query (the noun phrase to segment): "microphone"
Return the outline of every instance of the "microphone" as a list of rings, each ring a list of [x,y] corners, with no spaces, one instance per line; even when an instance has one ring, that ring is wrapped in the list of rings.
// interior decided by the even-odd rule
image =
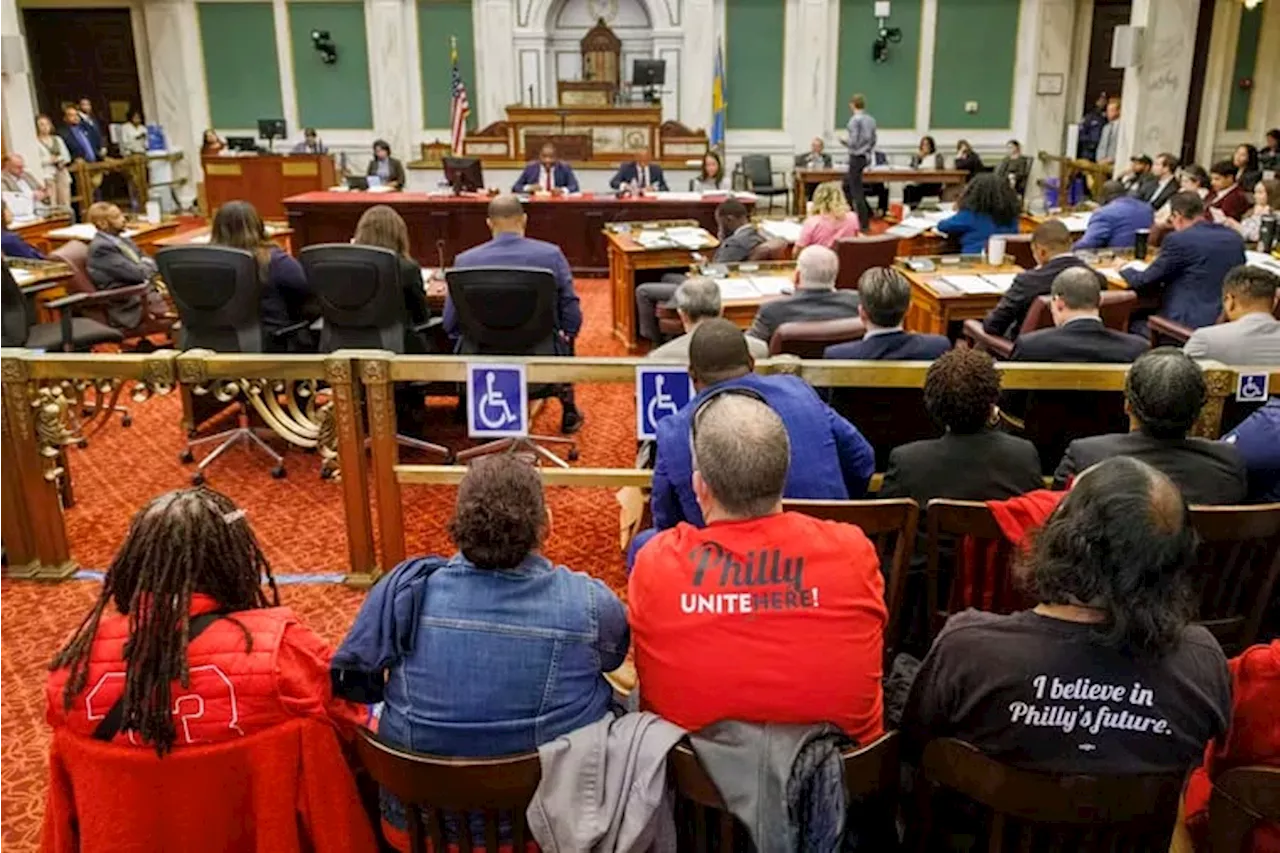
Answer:
[[[437,239],[436,246],[438,257],[438,263],[442,275],[445,267],[444,254],[445,241],[442,239]]]

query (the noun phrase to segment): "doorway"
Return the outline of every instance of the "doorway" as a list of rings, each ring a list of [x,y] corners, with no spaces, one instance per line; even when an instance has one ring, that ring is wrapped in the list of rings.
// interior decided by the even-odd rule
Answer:
[[[1083,115],[1091,109],[1095,101],[1104,93],[1109,97],[1119,97],[1123,86],[1124,69],[1111,67],[1111,55],[1114,29],[1118,26],[1126,25],[1131,21],[1132,0],[1095,0],[1092,19],[1085,89],[1082,95],[1083,101],[1079,106],[1079,115]]]
[[[129,110],[142,108],[141,91],[130,10],[126,8],[34,8],[24,10],[24,24],[38,109],[60,123],[62,107],[83,97],[91,98],[96,115],[103,124],[126,121]]]

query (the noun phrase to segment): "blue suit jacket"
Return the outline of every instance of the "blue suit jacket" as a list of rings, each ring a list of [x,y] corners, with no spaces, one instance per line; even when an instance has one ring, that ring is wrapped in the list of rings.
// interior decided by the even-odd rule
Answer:
[[[936,359],[951,348],[951,343],[946,336],[899,331],[875,335],[858,340],[826,347],[823,357],[827,359],[929,361]]]
[[[553,180],[555,187],[563,188],[569,192],[579,192],[579,186],[578,181],[571,167],[563,162],[557,161],[553,167]],[[541,184],[542,172],[542,165],[538,160],[528,163],[513,186],[513,192],[524,192],[526,186],[530,184]]]
[[[1208,222],[1198,222],[1184,230],[1171,233],[1163,239],[1158,256],[1144,271],[1121,270],[1121,275],[1139,296],[1163,290],[1163,299],[1159,315],[1192,328],[1207,326],[1215,322],[1221,310],[1221,286],[1226,273],[1234,267],[1245,263],[1244,244],[1239,234],[1227,226]]]
[[[821,401],[814,389],[796,376],[764,376],[752,373],[703,390],[677,413],[660,421],[657,428],[656,457],[652,488],[652,511],[654,527],[661,531],[684,520],[701,527],[704,522],[692,488],[691,420],[699,404],[713,390],[730,385],[755,389],[780,416],[788,432],[791,450],[790,466],[784,492],[786,497],[839,500],[863,497],[874,468],[874,450],[854,426]]]
[[[613,189],[617,189],[624,183],[633,184],[638,180],[639,168],[637,161],[630,161],[622,164],[610,181],[610,185]],[[662,167],[656,163],[651,162],[648,167],[649,173],[649,187],[665,192],[669,190]]]
[[[510,267],[529,267],[550,269],[554,273],[558,292],[557,315],[557,328],[570,337],[576,336],[582,326],[582,316],[579,298],[574,289],[573,278],[567,260],[559,247],[554,244],[509,233],[501,233],[488,242],[472,248],[457,255],[453,266],[459,268],[487,266]],[[443,318],[444,327],[449,336],[456,337],[460,334],[457,312],[450,298],[446,296]]]
[[[26,243],[18,233],[7,230],[3,230],[0,240],[0,252],[7,258],[20,258],[41,260],[45,258],[38,250]]]
[[[1074,244],[1074,249],[1132,248],[1135,244],[1137,230],[1152,228],[1155,211],[1147,201],[1129,196],[1120,196],[1092,213],[1084,236]]]

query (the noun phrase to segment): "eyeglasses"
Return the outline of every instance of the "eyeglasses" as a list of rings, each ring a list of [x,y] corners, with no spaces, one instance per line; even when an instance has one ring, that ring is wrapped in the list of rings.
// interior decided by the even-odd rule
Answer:
[[[754,400],[766,406],[769,405],[764,396],[754,389],[743,386],[728,386],[715,389],[704,398],[697,406],[693,413],[691,421],[690,440],[690,450],[695,468],[699,467],[697,463],[696,439],[699,423],[709,409],[717,402],[729,396],[736,396]]]

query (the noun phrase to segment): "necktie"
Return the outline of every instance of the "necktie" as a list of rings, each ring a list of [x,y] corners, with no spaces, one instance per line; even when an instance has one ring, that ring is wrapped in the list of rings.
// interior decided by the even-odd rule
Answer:
[[[552,170],[551,167],[544,167],[544,175],[545,189],[550,192],[553,188]]]
[[[647,187],[648,183],[648,167],[641,167],[639,177],[639,183],[641,188]]]
[[[134,263],[138,263],[140,259],[138,255],[129,244],[127,240],[123,238],[117,238],[117,244],[128,259]]]

